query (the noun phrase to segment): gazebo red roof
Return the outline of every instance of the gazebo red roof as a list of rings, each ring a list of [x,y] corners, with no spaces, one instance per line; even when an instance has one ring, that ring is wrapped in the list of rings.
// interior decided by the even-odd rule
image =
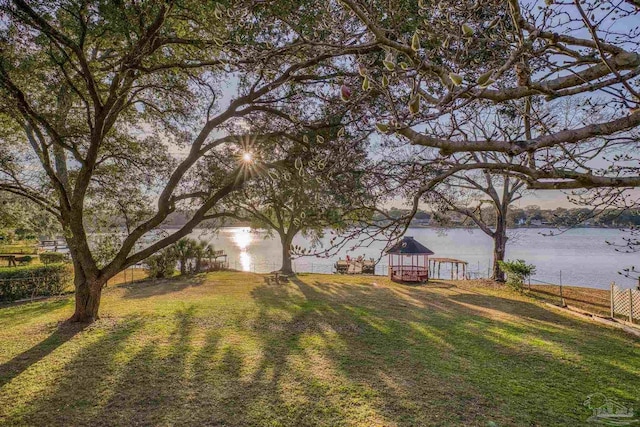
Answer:
[[[399,241],[390,248],[386,253],[389,254],[417,254],[432,255],[435,253],[420,243],[410,236],[406,236],[401,240]]]

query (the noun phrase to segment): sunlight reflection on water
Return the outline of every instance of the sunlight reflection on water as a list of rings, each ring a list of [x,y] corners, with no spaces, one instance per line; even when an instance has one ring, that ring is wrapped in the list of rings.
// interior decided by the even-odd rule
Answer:
[[[231,238],[236,247],[240,250],[239,257],[240,265],[243,271],[251,271],[252,257],[248,250],[249,247],[253,241],[253,237],[250,227],[239,227],[234,229],[232,233]]]

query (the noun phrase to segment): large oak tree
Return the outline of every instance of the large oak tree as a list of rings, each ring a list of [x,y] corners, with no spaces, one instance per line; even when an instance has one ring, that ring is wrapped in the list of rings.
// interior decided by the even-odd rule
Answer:
[[[304,119],[281,114],[282,99],[295,92],[299,103],[305,101],[305,92],[294,89],[299,85],[322,83],[332,89],[332,98],[339,102],[339,71],[348,56],[376,48],[348,30],[351,17],[331,3],[318,8],[316,2],[207,2],[180,0],[150,1],[94,1],[64,0],[37,2],[3,0],[0,4],[2,31],[0,50],[0,107],[4,131],[0,151],[0,190],[23,196],[40,205],[59,220],[67,240],[74,265],[76,305],[72,321],[91,321],[97,319],[102,287],[111,276],[182,238],[211,213],[222,200],[251,178],[238,163],[223,165],[213,173],[206,187],[193,186],[193,175],[212,151],[232,149],[247,139],[260,140],[262,135],[247,135],[244,124],[257,114],[282,118],[293,127],[304,129]],[[91,249],[92,212],[110,208],[126,220],[127,228],[113,257],[99,263]],[[183,204],[195,209],[185,225],[171,234],[153,240],[155,230]]]

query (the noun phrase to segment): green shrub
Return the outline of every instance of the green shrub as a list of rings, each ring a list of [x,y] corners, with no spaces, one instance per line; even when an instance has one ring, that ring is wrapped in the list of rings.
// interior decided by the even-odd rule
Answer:
[[[10,301],[37,296],[47,296],[56,295],[62,293],[71,282],[72,278],[72,268],[68,265],[60,263],[43,266],[29,266],[0,269],[0,301]]]
[[[17,263],[24,264],[29,264],[33,259],[33,257],[29,255],[25,255],[27,256],[16,257],[15,259]]]
[[[68,255],[64,253],[54,252],[44,252],[39,255],[41,262],[46,265],[57,263],[64,263],[69,261]]]
[[[15,241],[16,237],[15,232],[12,230],[3,229],[1,230],[0,231],[0,241],[4,244],[11,244]]]
[[[145,268],[149,278],[163,278],[170,277],[174,274],[177,261],[178,255],[172,247],[168,247],[151,256],[145,260]]]
[[[524,260],[517,260],[515,261],[499,261],[499,266],[507,275],[507,284],[517,290],[522,290],[525,279],[535,273],[535,266],[531,264],[526,264]]]

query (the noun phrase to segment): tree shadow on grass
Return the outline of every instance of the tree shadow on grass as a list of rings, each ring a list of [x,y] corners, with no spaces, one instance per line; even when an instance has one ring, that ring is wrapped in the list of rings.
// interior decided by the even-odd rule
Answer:
[[[296,422],[304,424],[311,414],[329,410],[334,418],[327,424],[348,425],[360,417],[363,424],[378,422],[403,425],[426,425],[425,420],[442,420],[448,417],[464,423],[482,417],[473,410],[451,406],[451,395],[469,393],[469,386],[457,388],[442,373],[444,369],[430,369],[429,375],[419,375],[420,367],[426,368],[429,364],[450,363],[442,348],[431,346],[423,349],[421,360],[411,357],[412,350],[418,343],[413,341],[415,334],[399,334],[404,320],[417,321],[413,309],[420,308],[409,301],[401,301],[393,290],[368,286],[348,286],[320,283],[309,284],[294,278],[293,284],[303,296],[304,304],[295,298],[294,306],[304,308],[286,322],[269,314],[270,308],[291,309],[291,295],[282,290],[256,288],[253,293],[263,311],[261,323],[265,329],[259,331],[272,346],[267,345],[265,361],[255,377],[256,380],[270,372],[271,383],[269,387],[276,397],[281,393],[282,382],[291,375],[290,358],[294,355],[312,360],[307,369],[305,390],[313,401],[321,401],[322,405],[305,407]],[[319,341],[320,348],[309,348],[306,340]],[[345,404],[350,410],[345,412],[340,402],[342,393],[347,400]],[[301,376],[303,371],[297,369],[294,375]],[[450,317],[445,313],[440,313],[443,319]],[[485,400],[478,393],[477,400]],[[390,312],[399,314],[389,316]]]
[[[0,305],[0,322],[7,320],[9,320],[13,323],[20,323],[21,320],[27,318],[31,318],[51,312],[63,307],[69,303],[70,298],[66,297],[52,297],[53,299],[45,301],[40,301],[17,303],[2,305]]]
[[[6,425],[38,425],[42,426],[59,425],[84,425],[85,414],[90,414],[99,399],[100,394],[108,387],[109,377],[117,368],[114,359],[119,350],[126,345],[128,339],[143,325],[143,321],[137,318],[129,318],[114,324],[99,326],[93,325],[86,328],[74,323],[67,339],[57,343],[57,347],[68,341],[71,337],[84,329],[86,334],[95,333],[90,328],[99,330],[99,338],[80,349],[76,355],[64,365],[63,375],[43,391],[36,395],[33,401],[29,402],[29,410],[19,412],[5,419]],[[109,419],[105,418],[100,424],[109,424]],[[0,417],[0,423],[4,420]]]
[[[249,317],[245,311],[227,310],[222,313],[207,313],[189,306],[176,311],[174,317],[154,319],[134,337],[135,322],[121,332],[110,330],[68,361],[51,389],[36,398],[23,418],[9,419],[29,425],[199,425],[252,426],[283,425],[396,425],[401,426],[486,425],[490,420],[499,425],[582,425],[589,413],[581,404],[586,394],[603,391],[634,393],[629,367],[640,360],[640,355],[629,346],[630,340],[615,340],[607,329],[587,336],[585,325],[526,302],[468,292],[409,287],[340,284],[295,278],[285,286],[257,286],[250,291],[255,304]],[[627,355],[627,368],[597,362],[609,353],[609,357]],[[488,316],[488,308],[501,313],[506,316]],[[510,314],[525,316],[515,321]]]
[[[38,362],[47,356],[59,347],[70,340],[88,326],[86,324],[62,322],[50,336],[28,350],[16,356],[10,360],[0,365],[0,389],[6,384],[26,370],[32,365]]]
[[[520,317],[525,317],[529,319],[552,323],[560,325],[575,325],[576,322],[572,319],[566,317],[530,302],[477,293],[464,292],[449,297],[451,302],[461,304],[460,310],[465,312],[465,308],[473,313],[479,310],[487,310]]]
[[[220,373],[229,373],[222,382],[226,385],[226,403],[231,398],[231,404],[225,411],[224,425],[284,425],[291,426],[314,425],[350,425],[350,412],[358,411],[360,404],[356,402],[346,404],[328,393],[330,388],[342,386],[338,384],[328,385],[307,369],[315,362],[309,359],[306,339],[311,334],[323,335],[337,325],[330,312],[322,302],[312,301],[301,309],[295,309],[299,299],[295,299],[293,306],[289,285],[283,286],[260,286],[253,289],[252,294],[258,303],[258,314],[249,326],[250,331],[260,337],[261,348],[259,360],[249,363],[242,352],[232,351],[227,347],[221,359]],[[347,325],[343,322],[341,326],[346,334],[357,331],[357,324]],[[249,375],[241,375],[245,364],[251,365]],[[319,312],[325,312],[324,318],[319,322]],[[294,278],[291,282],[296,283],[299,279]]]
[[[475,293],[461,293],[450,297],[451,302],[461,304],[460,311],[472,314],[486,314],[492,312],[512,316],[530,321],[530,330],[535,331],[551,339],[555,339],[554,334],[560,332],[564,334],[557,336],[562,341],[570,335],[575,339],[587,333],[591,338],[597,338],[620,342],[628,342],[630,337],[619,331],[615,331],[588,321],[574,318],[530,302]]]
[[[99,425],[107,419],[111,425],[176,425],[173,417],[185,403],[185,400],[189,394],[189,386],[185,376],[189,354],[192,352],[191,337],[194,327],[194,306],[188,306],[176,311],[169,329],[159,334],[136,349],[133,355],[127,359],[118,368],[117,378],[111,385],[109,394],[110,398],[102,402],[87,423],[89,425]]]
[[[301,333],[317,333],[317,325],[328,324],[332,332],[338,335],[344,347],[328,346],[324,355],[334,362],[342,377],[371,389],[380,399],[379,405],[392,422],[402,425],[450,425],[460,423],[480,424],[490,421],[511,424],[580,423],[586,413],[580,403],[585,395],[607,387],[621,394],[634,388],[634,381],[625,370],[611,366],[588,376],[581,368],[580,361],[595,355],[589,364],[597,366],[600,357],[605,359],[611,347],[601,345],[603,339],[622,353],[629,340],[612,332],[558,315],[533,303],[466,292],[444,295],[422,288],[404,287],[400,289],[351,286],[317,282],[311,285],[295,278],[293,283],[313,309],[307,312],[306,323],[316,327],[292,328]],[[253,294],[261,305],[284,309],[291,295],[273,295],[273,289],[256,289]],[[494,318],[488,315],[487,310],[500,311],[515,317]],[[345,323],[357,321],[359,328],[355,334]],[[585,331],[592,329],[593,333],[584,340]]]
[[[124,299],[141,299],[169,294],[181,291],[191,287],[196,287],[201,285],[206,282],[206,274],[200,274],[198,275],[180,276],[167,279],[153,279],[135,282],[130,284],[121,285],[117,285],[116,288],[121,289],[125,289]]]

